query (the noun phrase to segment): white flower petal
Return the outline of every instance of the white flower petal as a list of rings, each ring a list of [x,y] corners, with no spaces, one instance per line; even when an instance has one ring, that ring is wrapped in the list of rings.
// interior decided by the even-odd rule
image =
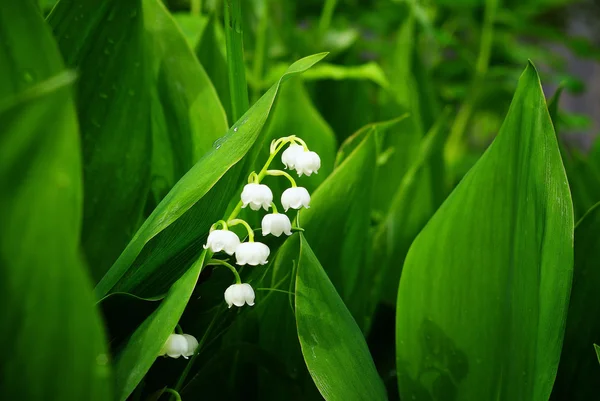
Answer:
[[[187,334],[183,334],[182,336],[186,339],[187,343],[187,345],[186,352],[181,355],[186,358],[187,358],[193,355],[195,352],[199,344],[197,340],[194,336]]]
[[[310,202],[310,196],[308,192],[305,188],[301,187],[293,187],[285,190],[281,197],[281,202],[286,212],[290,207],[294,209],[299,209],[302,207],[309,208]]]
[[[233,305],[240,307],[247,303],[250,307],[254,305],[255,294],[250,284],[245,283],[243,284],[234,284],[227,288],[224,295],[226,303],[231,307]]]
[[[268,214],[263,217],[261,225],[263,237],[264,236],[271,234],[277,237],[284,233],[287,235],[291,235],[291,223],[287,215],[277,213],[279,214]]]
[[[313,173],[317,173],[321,165],[321,160],[317,153],[312,151],[306,151],[298,155],[296,159],[295,169],[299,176],[302,176],[302,174],[309,176]]]
[[[171,334],[163,346],[159,354],[160,355],[166,355],[172,358],[178,358],[182,355],[187,352],[188,342],[183,335],[175,334]]]
[[[233,255],[237,247],[240,243],[239,237],[233,232],[228,230],[214,230],[210,232],[208,237],[207,242],[204,246],[204,250],[208,248],[215,253],[219,252],[223,250],[230,255]]]
[[[282,153],[282,162],[287,168],[292,169],[295,167],[298,155],[304,152],[304,148],[300,145],[293,143]]]
[[[250,183],[250,184],[245,185],[241,195],[241,199],[243,204],[242,207],[244,208],[249,205],[252,210],[256,211],[263,207],[266,211],[270,206],[273,199],[273,195],[271,189],[267,186],[263,184]]]
[[[267,263],[267,259],[270,253],[269,247],[262,243],[258,242],[247,242],[245,243],[241,243],[236,249],[235,256],[236,254],[236,263],[239,265],[243,265],[247,264],[253,266],[259,265],[259,264],[263,265]]]

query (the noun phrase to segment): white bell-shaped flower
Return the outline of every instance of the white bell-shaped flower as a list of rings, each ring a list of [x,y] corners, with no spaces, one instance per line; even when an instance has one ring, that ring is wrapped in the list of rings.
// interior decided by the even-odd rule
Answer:
[[[160,355],[166,355],[172,358],[178,358],[188,352],[188,341],[184,335],[176,334],[171,334],[163,346],[159,354]]]
[[[214,230],[210,232],[208,237],[207,242],[203,247],[210,250],[215,253],[219,252],[223,250],[229,255],[233,255],[236,249],[240,245],[240,240],[238,236],[233,232],[228,230]]]
[[[187,334],[183,334],[182,336],[186,339],[187,343],[187,346],[186,351],[181,355],[186,359],[192,356],[195,352],[199,344],[197,340],[194,336]]]
[[[297,159],[300,154],[304,153],[304,149],[303,146],[293,143],[282,153],[282,162],[287,168],[291,169],[295,168]]]
[[[263,184],[251,183],[244,186],[241,196],[242,203],[243,203],[242,207],[245,207],[249,205],[252,210],[257,211],[262,207],[266,210],[268,210],[271,204],[273,199],[273,195],[271,189],[267,186]]]
[[[297,155],[295,163],[295,169],[299,176],[305,175],[309,176],[313,173],[317,174],[321,164],[321,160],[317,153],[312,151],[305,151]]]
[[[277,237],[284,233],[288,236],[292,234],[291,229],[291,222],[287,215],[278,213],[274,214],[268,214],[263,217],[261,227],[262,225],[262,235],[265,236],[271,234]]]
[[[252,306],[254,305],[255,295],[254,291],[250,284],[245,283],[243,284],[234,284],[228,287],[224,294],[225,301],[230,309],[233,304],[234,306],[241,307],[245,304]]]
[[[270,250],[267,245],[259,242],[246,242],[240,244],[236,249],[235,253],[236,257],[236,263],[239,265],[245,265],[247,264],[253,266],[266,264],[270,253]]]
[[[281,203],[286,212],[290,208],[296,209],[305,208],[309,208],[310,202],[310,196],[308,192],[305,188],[301,187],[291,187],[284,191],[281,197]]]

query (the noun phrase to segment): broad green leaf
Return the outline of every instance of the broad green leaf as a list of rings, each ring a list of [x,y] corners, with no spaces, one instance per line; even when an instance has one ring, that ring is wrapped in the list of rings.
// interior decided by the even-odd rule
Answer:
[[[401,398],[412,399],[426,393],[439,400],[548,400],[558,365],[563,337],[573,265],[573,210],[565,174],[552,125],[535,68],[529,64],[521,78],[510,109],[498,136],[486,152],[460,183],[412,244],[405,261],[398,293],[396,330],[397,368]]]
[[[327,53],[322,53],[303,58],[290,66],[288,70],[272,88],[221,138],[214,144],[213,148],[194,165],[175,185],[146,220],[108,272],[96,287],[96,296],[101,297],[111,292],[129,292],[147,296],[157,295],[166,290],[169,286],[190,265],[182,263],[182,259],[188,263],[200,252],[201,240],[206,234],[211,224],[222,217],[226,205],[236,191],[237,173],[233,178],[230,174],[225,181],[221,179],[250,149],[261,131],[269,114],[281,83],[297,74],[301,73],[325,57]],[[134,266],[134,263],[148,242],[154,239],[152,249],[144,254],[144,259]],[[165,269],[163,264],[170,259],[180,256],[178,264],[172,263]]]
[[[16,4],[5,3],[0,11],[0,36],[5,44],[0,49],[0,102],[6,98],[11,98],[25,90],[46,80],[57,74],[63,64],[59,54],[56,50],[56,45],[51,35],[48,35],[48,29],[46,25],[40,22],[39,10],[33,0],[24,0]]]
[[[4,44],[0,50],[0,249],[0,340],[6,348],[0,364],[0,394],[7,400],[101,401],[110,399],[111,387],[109,363],[101,320],[96,309],[86,268],[79,255],[82,198],[81,177],[81,160],[77,121],[72,95],[74,73],[66,72],[50,30],[33,1],[4,2],[0,10],[0,35]]]
[[[148,62],[152,69],[152,101],[151,106],[153,145],[152,189],[156,199],[160,200],[171,188],[211,147],[214,141],[223,135],[228,129],[226,116],[208,76],[185,41],[174,20],[159,0],[143,0],[144,14],[144,23],[148,47],[151,56]]]
[[[364,327],[363,303],[367,297],[373,284],[372,277],[360,277],[366,263],[366,255],[358,250],[367,249],[373,190],[374,173],[376,164],[376,149],[374,128],[361,142],[327,178],[311,196],[311,208],[301,212],[299,218],[301,225],[305,230],[305,236],[313,245],[313,250],[325,268],[328,275],[360,326]]]
[[[295,307],[299,338],[306,364],[314,381],[325,400],[387,400],[386,391],[376,369],[361,331],[348,310],[304,237],[300,233],[300,254],[298,262],[295,291]]]
[[[124,400],[128,397],[143,378],[154,362],[170,334],[174,332],[175,328],[179,321],[191,296],[205,261],[206,251],[204,251],[188,271],[173,285],[160,305],[137,329],[130,338],[120,353],[115,358],[115,371],[116,395],[118,400]]]
[[[60,0],[48,18],[68,67],[77,70],[79,74],[77,104],[82,140],[84,179],[84,212],[82,238],[83,246],[94,280],[98,282],[128,242],[140,223],[150,181],[151,155],[151,141],[148,81],[149,69],[145,52],[142,8],[141,0]]]
[[[573,281],[563,347],[557,375],[552,394],[552,400],[589,400],[596,399],[600,394],[600,367],[595,356],[591,351],[591,344],[600,342],[600,320],[596,317],[600,316],[600,295],[598,291],[600,284],[600,266],[598,262],[600,258],[600,204],[596,204],[577,225],[575,232],[575,259]]]
[[[320,80],[324,79],[341,80],[369,80],[385,89],[389,84],[384,72],[378,64],[374,62],[370,62],[368,63],[356,66],[345,66],[326,63],[323,63],[308,72],[303,76],[307,80]]]

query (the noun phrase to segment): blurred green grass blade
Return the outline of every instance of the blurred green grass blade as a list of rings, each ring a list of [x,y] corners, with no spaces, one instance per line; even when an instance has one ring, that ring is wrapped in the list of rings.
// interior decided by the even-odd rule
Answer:
[[[599,346],[596,344],[594,344],[595,351],[598,359],[599,364],[600,362],[600,346]]]
[[[326,269],[328,275],[360,327],[364,327],[366,318],[363,306],[373,284],[373,275],[364,276],[362,272],[367,268],[365,254],[356,254],[356,249],[362,249],[368,242],[368,234],[370,223],[370,212],[372,203],[374,174],[376,162],[376,149],[374,129],[372,127],[359,144],[316,190],[311,196],[311,208],[300,212],[300,222],[305,231],[306,238],[310,242],[315,253]]]
[[[300,250],[295,291],[295,305],[298,333],[305,361],[311,376],[326,401],[339,400],[387,400],[386,391],[376,369],[361,331],[343,302],[305,238],[300,233]]]
[[[573,279],[565,336],[559,367],[552,395],[552,400],[567,400],[580,401],[596,399],[600,394],[600,367],[596,358],[589,348],[591,344],[600,342],[600,295],[597,290],[600,286],[600,266],[598,262],[600,258],[600,203],[589,211],[577,225],[575,231],[575,259]]]
[[[116,398],[122,401],[126,400],[143,378],[157,358],[160,351],[170,334],[174,332],[175,328],[179,321],[191,296],[205,261],[206,251],[203,251],[199,258],[185,274],[173,285],[160,305],[137,329],[130,338],[125,346],[117,355],[115,359],[115,370]]]
[[[181,262],[169,265],[169,269],[160,269],[169,258],[180,257],[195,244],[199,254],[201,246],[200,240],[208,231],[211,224],[222,217],[223,208],[214,207],[228,201],[238,189],[234,187],[238,181],[238,177],[229,175],[226,180],[220,180],[252,147],[263,127],[273,105],[281,83],[293,76],[301,73],[325,57],[327,53],[321,53],[303,58],[291,65],[286,73],[280,79],[225,135],[216,142],[210,152],[197,162],[175,185],[146,220],[114,264],[96,287],[96,295],[100,298],[111,292],[130,292],[142,296],[155,296],[166,290],[174,280],[182,274],[188,266]],[[164,240],[170,243],[169,247],[157,246],[156,251],[147,253],[142,265],[132,266],[148,242],[154,238],[155,245]],[[166,236],[161,239],[160,233],[167,228]],[[187,214],[190,219],[177,220]],[[213,193],[205,198],[207,202],[200,201],[209,193]]]
[[[182,177],[204,154],[210,150],[214,141],[223,135],[228,129],[227,119],[216,92],[204,70],[189,47],[173,19],[159,0],[143,0],[145,29],[148,46],[151,55],[149,65],[152,69],[152,100],[151,109],[153,144],[153,155],[152,188],[156,201],[162,199],[178,179]]]
[[[412,244],[406,259],[398,292],[396,337],[398,378],[401,397],[410,399],[426,391],[439,400],[548,400],[556,373],[563,338],[573,266],[573,210],[568,187],[553,129],[535,68],[530,64],[522,75],[510,109],[498,136],[486,152],[456,188]]]
[[[225,41],[223,30],[214,13],[210,18],[198,44],[195,50],[197,57],[206,70],[207,73],[216,90],[230,122],[234,122],[232,114],[231,103],[231,98],[229,86],[229,81],[226,58]]]
[[[19,5],[13,5],[8,2],[0,8],[0,36],[4,44],[0,49],[0,99],[11,98],[25,90],[54,76],[60,69],[63,63],[58,52],[56,52],[56,45],[45,24],[39,23],[41,15],[34,0],[22,0]],[[33,38],[36,40],[27,40],[23,38]]]
[[[30,51],[28,59],[13,58],[7,78],[15,82],[20,80],[23,66],[35,65],[40,74],[55,73],[53,77],[16,95],[14,103],[0,107],[0,242],[0,326],[0,340],[7,350],[0,363],[0,392],[6,400],[109,400],[111,391],[109,363],[101,321],[95,307],[87,272],[79,254],[79,235],[81,219],[81,163],[77,122],[72,96],[73,73],[64,72],[57,47],[48,28],[32,2],[5,3],[0,12],[1,16],[14,15],[16,19],[4,20],[2,27],[10,30],[13,22],[30,33],[4,43],[21,52]],[[33,65],[34,53],[39,58]],[[22,90],[25,86],[17,86],[14,90]]]
[[[430,180],[431,169],[430,162],[433,156],[441,153],[448,131],[448,125],[449,114],[446,110],[440,117],[439,120],[421,142],[416,156],[412,156],[413,162],[405,172],[391,197],[391,202],[382,222],[377,226],[373,239],[373,259],[367,266],[374,266],[371,273],[377,278],[369,299],[366,303],[373,312],[380,299],[391,305],[395,304],[398,291],[398,285],[405,256],[414,239],[437,209],[430,191],[432,179]],[[408,136],[406,132],[398,135]],[[388,182],[393,182],[392,176]],[[386,165],[379,169],[384,170]]]
[[[141,222],[150,180],[151,158],[151,141],[148,81],[149,69],[145,52],[142,5],[140,0],[60,0],[48,18],[68,67],[77,70],[80,75],[76,99],[82,139],[84,178],[84,212],[82,238],[83,247],[95,281],[99,281],[131,238]]]
[[[338,80],[368,80],[384,88],[388,88],[389,84],[385,74],[379,65],[373,61],[365,64],[354,66],[339,65],[328,63],[323,63],[306,73],[304,77],[307,80],[323,80],[327,79]]]
[[[226,40],[227,58],[227,64],[231,102],[232,120],[237,121],[249,109],[248,89],[246,81],[246,70],[244,61],[243,38],[243,29],[242,6],[242,0],[223,0],[224,14],[224,27]]]

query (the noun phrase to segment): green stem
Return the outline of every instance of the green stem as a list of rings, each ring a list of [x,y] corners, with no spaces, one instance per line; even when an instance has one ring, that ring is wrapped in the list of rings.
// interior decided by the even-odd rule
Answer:
[[[197,15],[198,17],[201,13],[202,5],[202,1],[200,0],[190,0],[190,13],[193,15]]]
[[[292,292],[275,288],[256,288],[253,290],[258,291],[270,291],[284,293],[290,295],[296,295]]]
[[[253,230],[247,222],[241,219],[232,219],[234,220],[229,220],[228,223],[231,227],[232,226],[240,224],[244,225],[247,230],[249,239],[249,242],[254,242],[254,234]]]
[[[276,206],[275,203],[271,203],[271,207],[273,211],[272,215],[273,214],[278,214],[278,211]]]
[[[210,265],[214,265],[212,266],[219,265],[224,266],[230,269],[233,274],[234,274],[236,282],[236,284],[242,284],[241,279],[238,272],[236,268],[230,264],[222,260],[216,259],[212,259],[208,262],[207,266]]]
[[[271,153],[265,164],[258,174],[255,182],[259,184],[267,174],[268,168],[275,157],[278,153],[289,141],[284,141],[279,144],[275,150]],[[230,215],[227,219],[229,221],[236,218],[239,214],[242,208],[243,202],[240,200]]]
[[[461,157],[464,151],[463,138],[475,108],[489,65],[494,33],[494,24],[498,4],[498,0],[486,0],[484,18],[478,56],[475,67],[475,72],[468,95],[458,112],[453,125],[452,125],[445,150],[445,158],[448,164],[452,165]]]
[[[211,226],[210,231],[211,231],[215,230],[218,226],[219,225],[223,226],[222,227],[222,229],[227,230],[228,228],[227,224],[224,220],[220,220],[216,222]]]
[[[337,0],[326,0],[323,7],[320,18],[318,28],[319,35],[319,39],[322,40],[325,34],[329,28],[332,18],[337,2]]]
[[[180,325],[178,324],[177,323],[175,330],[176,334],[184,334],[182,329]]]
[[[224,0],[224,22],[226,41],[227,61],[231,100],[232,112],[232,121],[238,121],[241,117],[249,108],[248,91],[245,73],[244,55],[243,48],[243,30],[241,4],[241,0]]]
[[[172,399],[174,399],[176,401],[182,401],[180,394],[176,390],[168,388],[167,387],[164,391],[164,393],[168,393],[172,394],[171,400]]]
[[[282,176],[286,177],[291,183],[293,188],[294,187],[297,187],[297,185],[295,181],[291,175],[281,170],[267,170],[266,174],[272,176]]]
[[[265,58],[266,38],[266,34],[268,26],[268,7],[267,0],[263,0],[257,4],[259,19],[256,35],[256,43],[254,53],[253,75],[257,83],[262,83],[262,78]],[[257,101],[260,95],[260,85],[258,85],[253,88],[253,97],[252,95],[253,103]]]
[[[186,379],[190,371],[192,366],[200,352],[208,337],[208,336],[217,320],[217,318],[221,314],[216,312],[214,316],[199,342],[198,346],[194,354],[187,364],[178,381],[175,387],[175,391],[179,391],[181,390]]]

